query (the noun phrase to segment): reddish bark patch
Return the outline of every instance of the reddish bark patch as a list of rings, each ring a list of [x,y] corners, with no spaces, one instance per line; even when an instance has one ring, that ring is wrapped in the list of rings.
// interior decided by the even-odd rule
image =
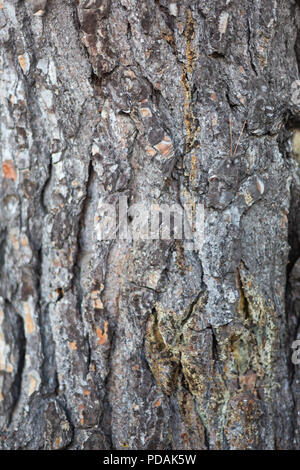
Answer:
[[[3,169],[4,178],[9,179],[13,179],[11,180],[16,181],[17,175],[16,170],[14,164],[12,160],[5,160],[2,164],[2,171]]]

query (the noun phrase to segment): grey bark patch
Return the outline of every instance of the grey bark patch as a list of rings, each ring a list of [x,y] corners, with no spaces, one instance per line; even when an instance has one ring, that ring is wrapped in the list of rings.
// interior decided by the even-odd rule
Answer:
[[[298,75],[300,9],[292,0],[276,6],[268,0],[254,3],[232,1],[98,0],[17,2],[9,0],[0,7],[1,132],[0,151],[0,449],[299,449],[299,369],[292,363],[290,345],[299,334],[299,263],[300,253],[299,200],[299,165],[290,139],[299,121],[299,106],[292,101],[292,86]],[[98,208],[103,203],[117,204],[120,196],[128,198],[128,204],[163,205],[204,205],[204,245],[191,252],[182,240],[103,240],[97,236]],[[133,215],[127,219],[130,230],[134,225]],[[242,129],[240,144],[232,155]]]

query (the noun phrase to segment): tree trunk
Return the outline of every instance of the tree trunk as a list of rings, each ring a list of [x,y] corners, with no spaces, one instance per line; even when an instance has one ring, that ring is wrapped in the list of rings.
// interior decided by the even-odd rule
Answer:
[[[0,193],[0,449],[287,449],[300,447],[300,366],[292,364],[292,343],[300,332],[300,171],[292,135],[298,136],[300,104],[292,97],[300,58],[300,4],[294,1],[258,0],[1,0],[0,5],[1,160]],[[204,207],[204,238],[202,246],[195,244],[191,250],[181,238],[155,239],[101,238],[98,232],[100,204],[118,205],[121,197],[132,204]],[[136,213],[128,217],[129,230],[136,219]]]

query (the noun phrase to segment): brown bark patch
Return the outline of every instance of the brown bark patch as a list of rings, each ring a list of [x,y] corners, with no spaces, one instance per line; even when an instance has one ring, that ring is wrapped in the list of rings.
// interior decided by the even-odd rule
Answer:
[[[13,179],[11,180],[16,181],[17,175],[16,170],[14,164],[12,160],[5,160],[2,164],[2,171],[3,169],[4,178],[9,179]]]

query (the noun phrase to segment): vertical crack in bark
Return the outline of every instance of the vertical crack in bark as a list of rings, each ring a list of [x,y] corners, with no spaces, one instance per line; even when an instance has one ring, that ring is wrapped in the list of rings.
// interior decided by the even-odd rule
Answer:
[[[185,31],[186,51],[186,64],[182,64],[182,77],[181,79],[185,96],[184,110],[186,133],[185,153],[191,151],[193,147],[199,145],[197,139],[197,135],[199,131],[199,123],[194,113],[193,104],[193,92],[192,77],[194,65],[194,61],[197,56],[193,47],[193,42],[195,38],[195,22],[190,9],[187,9],[187,22]]]
[[[248,40],[248,50],[249,54],[250,62],[251,67],[256,77],[257,76],[259,75],[256,67],[253,55],[252,46],[252,42],[251,37],[252,31],[251,22],[249,17],[248,15],[247,22]]]
[[[239,307],[240,309],[243,313],[244,318],[247,322],[247,320],[251,321],[251,319],[249,309],[249,303],[244,289],[242,280],[241,275],[240,268],[238,265],[237,270],[237,282],[240,293],[240,303]],[[242,261],[241,266],[245,267],[244,263]]]
[[[93,180],[95,176],[92,163],[92,159],[90,159],[88,165],[87,179],[85,193],[85,197],[82,203],[81,211],[79,216],[77,232],[76,245],[76,254],[73,265],[73,272],[72,287],[76,290],[77,296],[77,307],[80,314],[82,320],[81,306],[83,297],[82,290],[80,282],[81,260],[82,256],[83,256],[82,251],[81,241],[83,232],[85,228],[85,223],[86,215],[89,204],[90,198],[91,198],[90,191]]]
[[[299,365],[293,364],[291,359],[292,353],[291,347],[294,341],[299,338],[300,328],[300,304],[299,299],[300,277],[300,270],[298,266],[300,259],[300,193],[299,178],[296,177],[291,188],[291,198],[290,209],[288,219],[288,239],[290,247],[289,260],[287,267],[286,302],[286,314],[288,330],[286,337],[287,339],[286,350],[288,357],[289,375],[289,379],[294,406],[292,419],[293,423],[294,438],[296,447],[300,443],[299,434],[299,411],[300,405],[299,388],[298,384],[299,380]],[[296,168],[298,175],[300,174],[298,169]]]
[[[18,351],[18,356],[17,369],[14,380],[12,384],[11,391],[12,400],[11,409],[9,414],[7,427],[9,426],[12,420],[13,415],[18,403],[19,399],[21,395],[22,387],[22,381],[24,368],[25,364],[26,346],[26,339],[25,334],[24,321],[21,315],[18,315],[11,303],[7,300],[5,300],[5,307],[9,309],[14,312],[15,322],[15,329],[14,333],[15,343],[17,347]]]

